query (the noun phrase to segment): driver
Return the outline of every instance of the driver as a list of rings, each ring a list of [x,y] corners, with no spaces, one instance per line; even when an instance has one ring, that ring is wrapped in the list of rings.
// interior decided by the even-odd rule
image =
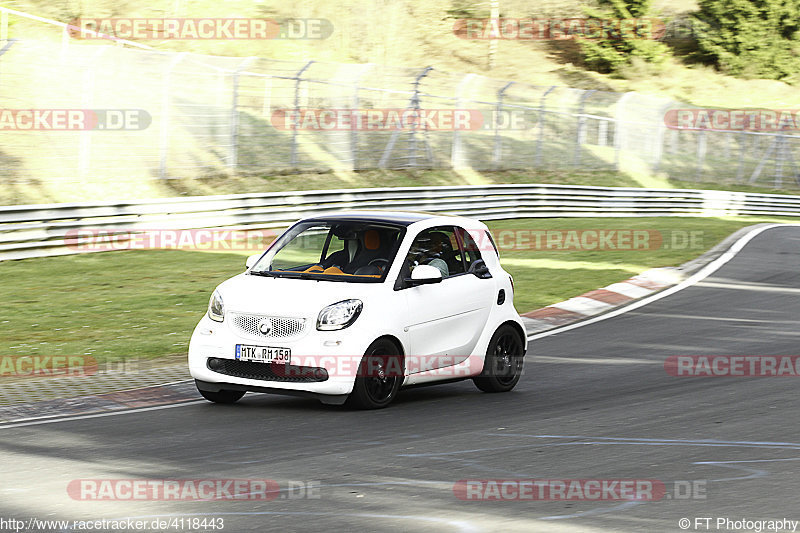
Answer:
[[[417,236],[409,252],[409,261],[412,271],[415,266],[422,264],[433,266],[440,270],[443,278],[449,276],[449,268],[447,264],[441,257],[444,248],[440,234],[425,232]]]

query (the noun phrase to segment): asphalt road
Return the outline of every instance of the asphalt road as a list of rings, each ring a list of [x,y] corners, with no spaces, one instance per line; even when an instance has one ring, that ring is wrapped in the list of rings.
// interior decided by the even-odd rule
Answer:
[[[797,378],[674,377],[665,372],[664,360],[671,355],[794,355],[800,343],[800,227],[769,229],[746,245],[741,253],[705,281],[633,311],[532,342],[523,380],[511,394],[483,394],[468,382],[404,391],[392,408],[363,413],[296,398],[251,394],[232,407],[199,402],[173,408],[27,426],[0,428],[0,517],[80,519],[222,517],[226,531],[681,531],[678,520],[689,517],[692,531],[748,531],[742,528],[717,528],[717,519],[800,519],[800,405]],[[273,501],[79,501],[66,493],[71,479],[159,479],[257,478],[275,480],[282,490]],[[463,479],[644,479],[662,481],[668,493],[657,501],[463,501],[454,496],[453,483]],[[311,483],[313,499],[299,498],[299,483]],[[711,518],[708,529],[694,518]],[[166,531],[198,531],[184,526]]]

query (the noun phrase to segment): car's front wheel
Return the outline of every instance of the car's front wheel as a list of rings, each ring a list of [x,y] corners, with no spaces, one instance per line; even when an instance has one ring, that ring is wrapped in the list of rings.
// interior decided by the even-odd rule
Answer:
[[[507,323],[498,328],[490,340],[488,347],[483,370],[480,376],[473,378],[474,383],[482,392],[506,392],[511,390],[515,387],[521,376],[523,364],[524,346],[522,337],[514,327]]]
[[[228,404],[234,403],[240,399],[245,395],[245,391],[224,390],[212,391],[203,390],[198,388],[198,390],[205,399],[215,403]]]
[[[352,392],[346,401],[348,406],[361,409],[378,409],[388,406],[396,396],[403,381],[403,359],[397,346],[388,339],[378,339],[369,346],[360,363]]]

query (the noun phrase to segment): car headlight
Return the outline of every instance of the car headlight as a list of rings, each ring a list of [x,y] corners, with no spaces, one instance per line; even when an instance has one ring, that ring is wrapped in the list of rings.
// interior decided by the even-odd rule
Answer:
[[[319,313],[317,321],[317,330],[336,330],[343,329],[351,325],[357,319],[361,312],[363,307],[362,301],[355,299],[349,299],[332,304],[326,307]]]
[[[211,297],[209,302],[208,313],[209,318],[215,321],[220,322],[224,321],[224,306],[223,301],[220,294],[215,290]]]

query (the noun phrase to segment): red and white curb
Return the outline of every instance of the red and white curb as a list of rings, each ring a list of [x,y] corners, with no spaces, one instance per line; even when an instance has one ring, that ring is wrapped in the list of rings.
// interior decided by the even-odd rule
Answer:
[[[648,304],[658,299],[669,296],[706,278],[737,255],[748,242],[764,231],[772,228],[788,226],[800,226],[798,223],[762,223],[742,228],[730,235],[704,254],[677,267],[654,268],[625,281],[592,291],[571,299],[523,314],[522,319],[526,326],[528,341],[569,330],[613,317]]]
[[[579,296],[536,310],[521,315],[528,335],[580,321],[586,318],[603,313],[677,284],[683,280],[685,275],[676,268],[655,268],[621,282],[615,283],[603,288],[593,290]]]

